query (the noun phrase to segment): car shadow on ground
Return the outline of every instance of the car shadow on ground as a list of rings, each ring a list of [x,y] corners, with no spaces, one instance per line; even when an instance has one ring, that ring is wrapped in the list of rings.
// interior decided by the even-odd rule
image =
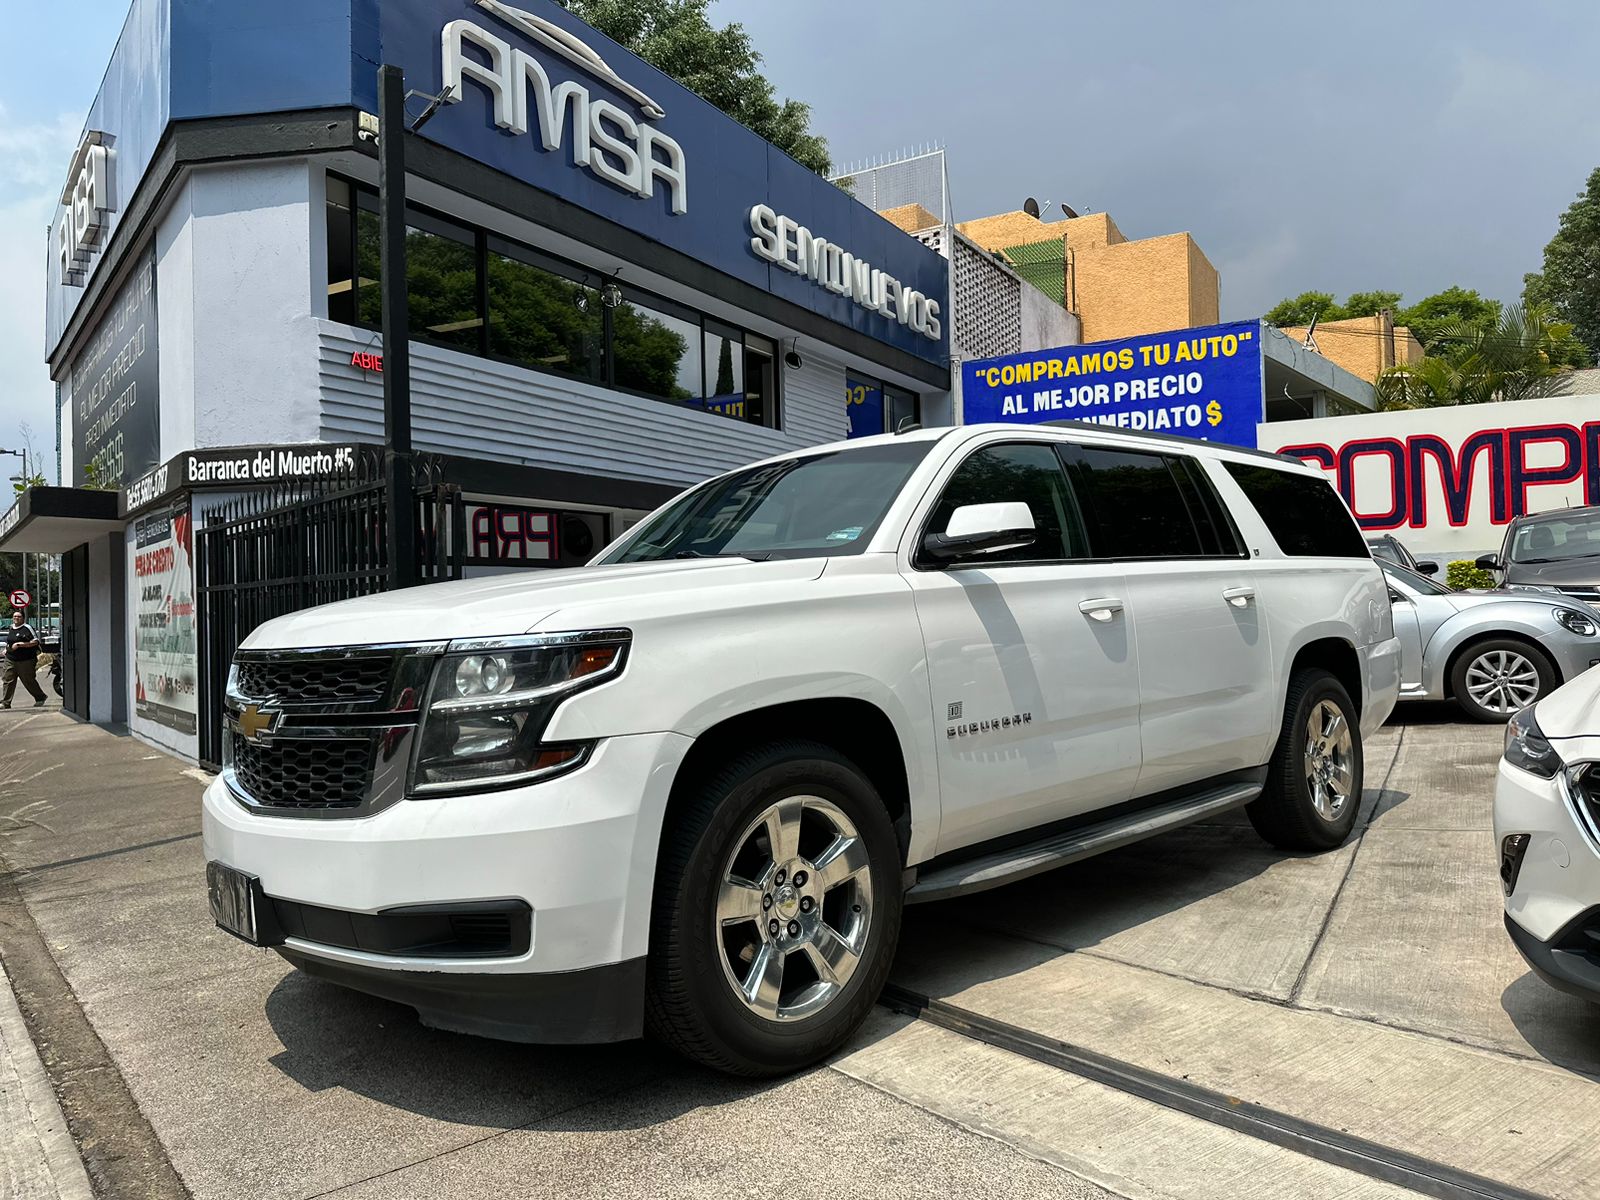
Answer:
[[[736,1079],[697,1066],[652,1041],[639,1040],[603,1045],[545,1046],[506,1042],[427,1028],[410,1007],[360,993],[290,970],[268,996],[265,1015],[284,1049],[270,1059],[271,1065],[310,1093],[339,1089],[433,1120],[502,1130],[533,1126],[549,1130],[644,1129],[691,1111],[746,1099],[778,1085],[783,1081]]]
[[[1501,996],[1501,1006],[1520,1034],[1540,1057],[1553,1065],[1600,1080],[1600,1002],[1591,1002],[1562,992],[1550,986],[1529,970],[1507,986]]]

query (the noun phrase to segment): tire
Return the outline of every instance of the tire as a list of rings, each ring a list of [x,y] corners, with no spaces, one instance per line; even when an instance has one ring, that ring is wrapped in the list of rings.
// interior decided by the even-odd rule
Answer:
[[[811,741],[786,740],[748,751],[696,785],[692,797],[675,812],[664,838],[656,876],[647,977],[646,1025],[653,1035],[690,1059],[728,1073],[749,1076],[781,1075],[819,1061],[843,1043],[862,1023],[886,982],[899,932],[903,900],[902,867],[896,834],[880,797],[858,768],[831,748]],[[769,853],[775,830],[795,855]],[[776,960],[780,989],[773,994],[769,968]],[[753,891],[724,881],[731,876],[757,884]],[[825,979],[818,960],[837,978]]]
[[[1511,638],[1492,638],[1472,644],[1458,654],[1450,673],[1451,696],[1470,719],[1480,722],[1504,724],[1515,712],[1545,696],[1559,685],[1555,668],[1544,653],[1526,642]],[[1474,688],[1479,691],[1482,699],[1473,695]],[[1496,679],[1504,668],[1504,679]]]
[[[1356,710],[1345,688],[1334,675],[1319,668],[1297,671],[1290,680],[1281,732],[1268,769],[1268,778],[1261,796],[1246,807],[1247,815],[1260,837],[1278,848],[1295,851],[1323,851],[1343,845],[1353,829],[1361,806],[1363,774],[1362,740]],[[1319,727],[1328,730],[1330,715],[1336,714],[1343,724],[1343,735],[1330,738],[1325,752],[1312,752],[1310,728],[1315,713]],[[1313,775],[1322,777],[1314,788]]]

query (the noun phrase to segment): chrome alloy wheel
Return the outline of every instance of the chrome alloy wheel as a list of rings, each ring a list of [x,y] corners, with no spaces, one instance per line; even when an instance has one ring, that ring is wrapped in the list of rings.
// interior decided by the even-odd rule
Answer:
[[[1540,687],[1539,672],[1531,660],[1512,650],[1494,649],[1483,653],[1469,663],[1465,673],[1465,685],[1470,696],[1480,707],[1495,714],[1509,717],[1532,703],[1538,698]]]
[[[1337,704],[1323,699],[1313,707],[1307,719],[1304,770],[1314,809],[1325,821],[1336,821],[1350,801],[1354,777],[1354,746],[1350,726]]]
[[[873,895],[866,844],[849,818],[836,805],[816,796],[791,796],[776,802],[754,819],[734,845],[719,880],[713,933],[727,982],[749,1010],[769,1020],[782,1021],[806,1017],[823,1010],[842,992],[860,963],[871,926]]]

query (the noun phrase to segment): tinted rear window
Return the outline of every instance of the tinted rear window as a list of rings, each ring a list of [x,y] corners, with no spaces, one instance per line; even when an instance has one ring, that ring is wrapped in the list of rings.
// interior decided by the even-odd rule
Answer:
[[[1096,557],[1125,560],[1208,557],[1237,554],[1229,529],[1219,527],[1219,514],[1208,499],[1209,481],[1191,474],[1187,460],[1154,452],[1074,445],[1065,451],[1076,489],[1085,497],[1095,519],[1091,540]]]
[[[1357,524],[1334,487],[1323,478],[1264,466],[1227,461],[1224,465],[1230,476],[1239,484],[1285,555],[1299,557],[1371,558],[1370,551]]]

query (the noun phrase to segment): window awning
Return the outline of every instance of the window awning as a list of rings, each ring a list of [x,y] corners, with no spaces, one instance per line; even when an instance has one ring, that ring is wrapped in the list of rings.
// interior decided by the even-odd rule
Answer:
[[[118,514],[120,492],[45,486],[26,489],[11,508],[0,514],[0,551],[14,552],[62,553],[72,550],[96,537],[123,529],[125,522]]]

